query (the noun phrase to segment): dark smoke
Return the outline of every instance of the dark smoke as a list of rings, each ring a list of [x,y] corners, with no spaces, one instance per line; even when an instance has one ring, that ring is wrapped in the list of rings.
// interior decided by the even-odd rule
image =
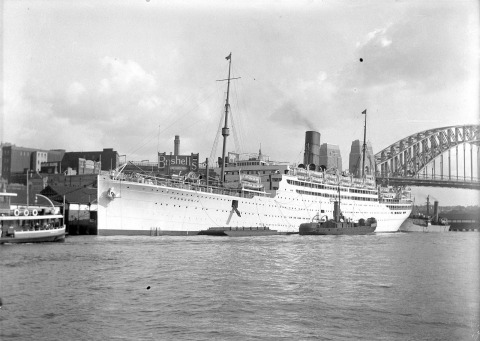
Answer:
[[[302,113],[295,103],[291,102],[287,102],[278,108],[271,114],[269,119],[281,125],[291,125],[295,126],[302,127],[308,130],[316,130],[315,126],[306,113]]]

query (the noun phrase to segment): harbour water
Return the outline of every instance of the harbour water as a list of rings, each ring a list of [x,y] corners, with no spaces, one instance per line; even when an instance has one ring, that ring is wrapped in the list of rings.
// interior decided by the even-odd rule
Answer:
[[[50,244],[4,245],[0,247],[0,295],[3,304],[0,310],[0,340],[7,340],[479,340],[479,233],[453,232],[433,234],[404,233],[357,236],[275,236],[230,238],[201,236],[183,237],[116,237],[82,236],[68,237],[64,243]]]

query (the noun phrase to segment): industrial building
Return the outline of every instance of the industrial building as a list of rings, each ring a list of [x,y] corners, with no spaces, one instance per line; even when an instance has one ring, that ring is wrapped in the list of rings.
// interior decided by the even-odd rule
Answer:
[[[120,156],[117,151],[116,151],[111,148],[105,148],[101,151],[92,151],[70,152],[65,153],[61,161],[61,166],[64,171],[69,167],[77,170],[77,174],[81,174],[81,166],[86,164],[79,163],[80,158],[86,161],[92,161],[98,163],[101,167],[99,169],[106,171],[117,168],[119,166]]]
[[[180,173],[184,175],[190,172],[199,172],[199,154],[192,153],[189,155],[180,155],[180,136],[175,134],[174,145],[174,152],[158,152],[158,159],[153,162],[146,160],[138,162],[129,162],[125,167],[123,171],[126,173],[133,172],[142,172],[156,176],[160,175],[165,176],[165,175],[180,174]]]
[[[111,148],[103,149],[103,151],[75,152],[66,152],[62,149],[48,150],[42,150],[31,148],[20,147],[8,144],[2,146],[1,169],[1,176],[9,183],[17,183],[26,184],[26,173],[35,173],[52,175],[57,174],[66,174],[70,175],[83,174],[97,174],[102,170],[109,170],[118,166],[119,162],[119,154]]]

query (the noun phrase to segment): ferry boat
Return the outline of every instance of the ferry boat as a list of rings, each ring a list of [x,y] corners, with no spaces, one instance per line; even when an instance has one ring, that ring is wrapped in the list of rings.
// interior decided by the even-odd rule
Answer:
[[[27,243],[50,242],[60,242],[65,240],[65,226],[63,223],[63,216],[49,199],[39,194],[36,194],[50,201],[52,207],[21,205],[11,205],[11,198],[16,196],[16,193],[12,193],[0,192],[0,229],[1,231],[0,244],[9,243]]]
[[[212,186],[210,182],[192,173],[182,176],[154,176],[137,173],[124,174],[123,168],[98,174],[98,197],[97,226],[99,235],[194,235],[202,231],[215,229],[224,231],[233,229],[270,230],[285,234],[298,234],[300,224],[310,222],[319,211],[328,217],[334,217],[334,201],[339,191],[343,206],[343,213],[346,218],[356,221],[376,216],[377,224],[376,232],[396,232],[412,210],[412,201],[406,188],[376,187],[373,176],[365,175],[357,179],[349,175],[344,176],[333,170],[310,170],[310,167],[294,166],[285,163],[265,161],[260,152],[257,158],[221,165],[218,185]],[[227,92],[225,108],[225,125],[222,130],[224,140],[221,160],[225,160],[225,142],[229,134],[228,121],[231,56],[230,53]]]

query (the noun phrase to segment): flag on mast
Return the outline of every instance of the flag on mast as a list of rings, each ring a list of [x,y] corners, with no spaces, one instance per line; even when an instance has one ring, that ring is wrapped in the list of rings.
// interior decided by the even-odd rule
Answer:
[[[363,114],[367,115],[366,114],[366,110],[367,112],[366,108],[362,113]]]
[[[226,57],[225,58],[226,60],[230,60],[231,58],[231,53]]]

